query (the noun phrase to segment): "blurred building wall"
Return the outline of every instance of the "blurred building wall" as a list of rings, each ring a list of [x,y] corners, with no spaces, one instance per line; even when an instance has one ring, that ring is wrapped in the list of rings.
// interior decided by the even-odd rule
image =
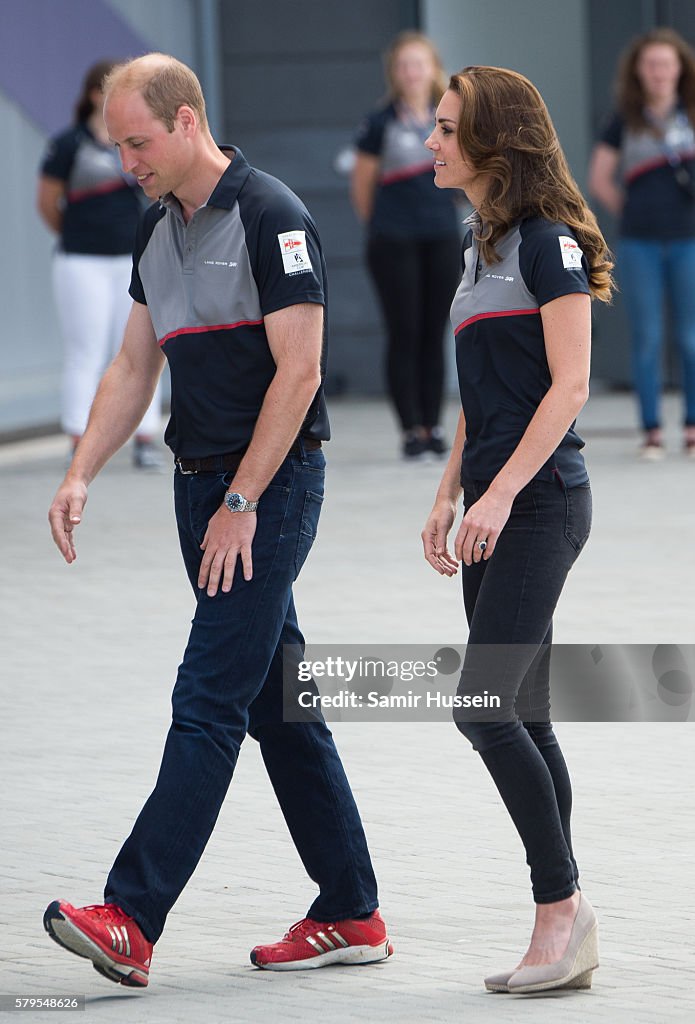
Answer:
[[[299,3],[271,0],[256,4],[221,0],[219,8],[225,138],[241,148],[249,162],[283,179],[304,200],[318,224],[328,267],[330,341],[327,384],[328,392],[382,393],[382,360],[383,341],[379,311],[363,265],[364,233],[350,206],[345,159],[349,162],[351,143],[362,117],[376,106],[385,93],[381,54],[398,30],[419,24],[416,0],[352,0],[348,3],[303,0]]]

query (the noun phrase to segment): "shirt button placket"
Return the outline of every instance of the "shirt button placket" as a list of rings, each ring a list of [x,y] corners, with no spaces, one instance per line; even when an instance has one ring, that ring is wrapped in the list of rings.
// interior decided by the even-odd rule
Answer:
[[[197,226],[194,216],[187,226],[185,234],[183,268],[185,274],[194,274],[195,257],[197,246]]]

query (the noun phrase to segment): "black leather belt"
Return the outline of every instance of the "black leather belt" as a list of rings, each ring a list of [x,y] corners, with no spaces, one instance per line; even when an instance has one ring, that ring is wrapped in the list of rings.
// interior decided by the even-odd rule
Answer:
[[[176,458],[176,464],[181,473],[192,474],[209,472],[214,473],[223,473],[232,472],[237,470],[246,452],[229,453],[199,458],[184,459]],[[288,454],[302,455],[301,448],[307,451],[316,450],[322,448],[322,441],[308,438],[302,438],[295,441],[289,450]]]

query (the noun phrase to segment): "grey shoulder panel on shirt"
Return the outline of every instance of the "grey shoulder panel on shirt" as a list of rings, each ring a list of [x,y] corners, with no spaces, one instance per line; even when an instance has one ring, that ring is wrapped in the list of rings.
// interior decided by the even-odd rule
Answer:
[[[465,268],[463,277],[453,301],[451,311],[452,323],[455,330],[468,321],[489,316],[501,316],[535,310],[537,306],[536,300],[529,290],[521,273],[519,263],[519,252],[521,241],[520,228],[514,227],[504,236],[496,247],[500,258],[499,262],[487,265],[483,263],[477,244],[473,239],[470,248],[464,250]]]
[[[156,335],[160,341],[174,332],[197,327],[222,327],[261,319],[258,291],[253,276],[237,204],[231,210],[209,207],[199,209],[186,227],[170,210],[156,223],[139,261],[139,272]]]

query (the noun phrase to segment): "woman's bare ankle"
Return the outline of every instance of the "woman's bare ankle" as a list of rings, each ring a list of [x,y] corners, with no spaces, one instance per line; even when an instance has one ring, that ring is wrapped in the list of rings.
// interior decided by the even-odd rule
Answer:
[[[571,896],[565,899],[546,904],[536,904],[536,915],[532,937],[529,947],[517,969],[523,966],[537,966],[555,962],[562,959],[568,944],[570,935],[581,897],[578,889]]]

